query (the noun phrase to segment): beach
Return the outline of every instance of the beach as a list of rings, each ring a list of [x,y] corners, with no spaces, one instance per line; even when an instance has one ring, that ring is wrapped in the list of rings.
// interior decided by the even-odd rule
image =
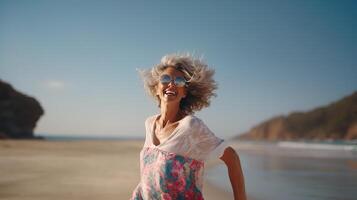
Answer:
[[[58,199],[74,200],[81,199],[125,200],[130,198],[132,192],[138,183],[140,175],[139,168],[139,153],[143,144],[142,140],[25,140],[1,140],[0,145],[0,199],[18,200],[31,199],[39,200]],[[357,176],[357,157],[354,145],[327,145],[299,143],[263,143],[235,142],[230,145],[236,149],[240,156],[246,183],[246,189],[249,199],[312,199],[353,199],[357,195],[355,191]],[[205,179],[203,192],[205,200],[218,200],[233,199],[231,188],[223,162],[217,160],[205,163]]]
[[[22,199],[30,200],[34,199],[39,200],[61,200],[96,199],[108,200],[129,199],[132,192],[138,183],[140,175],[139,168],[139,153],[143,144],[143,140],[105,141],[107,140],[67,141],[27,140],[1,140],[0,145],[0,199],[18,200]],[[203,191],[205,200],[228,199],[233,199],[231,193],[224,191],[205,180]],[[216,163],[208,163],[207,168],[215,167]]]

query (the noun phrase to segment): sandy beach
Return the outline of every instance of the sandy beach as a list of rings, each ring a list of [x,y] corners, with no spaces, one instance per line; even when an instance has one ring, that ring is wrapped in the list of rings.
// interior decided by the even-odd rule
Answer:
[[[0,144],[0,199],[18,200],[23,199],[29,200],[33,199],[40,200],[62,200],[95,199],[108,200],[129,199],[133,190],[138,183],[140,174],[139,171],[139,153],[144,141],[51,141],[29,140],[2,140]],[[219,189],[208,182],[204,182],[204,196],[206,200],[227,199],[234,199],[230,194]],[[215,164],[211,163],[206,166],[211,167]]]

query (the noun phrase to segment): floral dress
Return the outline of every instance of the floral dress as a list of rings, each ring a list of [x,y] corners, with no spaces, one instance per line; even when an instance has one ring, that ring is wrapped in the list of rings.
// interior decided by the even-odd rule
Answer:
[[[180,120],[177,126],[169,137],[158,145],[153,144],[154,125],[156,120],[160,115],[155,115],[150,117],[145,121],[146,133],[146,139],[143,148],[140,153],[140,166],[141,178],[139,183],[133,192],[131,200],[181,200],[192,199],[203,200],[202,191],[204,167],[204,161],[213,158],[218,158],[223,155],[224,151],[228,144],[223,140],[215,136],[201,120],[193,115],[189,115]]]

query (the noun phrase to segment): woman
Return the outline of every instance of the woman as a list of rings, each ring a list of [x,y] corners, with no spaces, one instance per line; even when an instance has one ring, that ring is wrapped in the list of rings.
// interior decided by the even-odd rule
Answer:
[[[140,161],[141,179],[132,196],[132,200],[142,199],[146,200],[151,199],[203,199],[202,193],[202,189],[204,162],[211,158],[220,158],[227,166],[235,200],[246,200],[244,180],[239,158],[234,149],[227,145],[227,143],[214,135],[200,119],[193,115],[194,112],[209,106],[211,97],[215,95],[214,91],[217,87],[213,77],[214,71],[208,68],[206,64],[200,60],[188,55],[179,55],[175,54],[165,56],[161,59],[161,63],[151,69],[141,73],[143,78],[145,87],[152,96],[156,97],[161,113],[147,118],[145,122],[146,132],[146,138],[143,149],[140,154]]]

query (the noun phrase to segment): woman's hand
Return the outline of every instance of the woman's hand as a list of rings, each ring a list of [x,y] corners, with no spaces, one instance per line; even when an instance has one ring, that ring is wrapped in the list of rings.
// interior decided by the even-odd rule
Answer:
[[[229,147],[226,148],[222,157],[219,158],[223,161],[224,161],[228,169],[228,173],[233,191],[235,200],[246,200],[245,186],[244,182],[244,178],[241,166],[239,157],[238,155],[233,148],[229,146]]]

